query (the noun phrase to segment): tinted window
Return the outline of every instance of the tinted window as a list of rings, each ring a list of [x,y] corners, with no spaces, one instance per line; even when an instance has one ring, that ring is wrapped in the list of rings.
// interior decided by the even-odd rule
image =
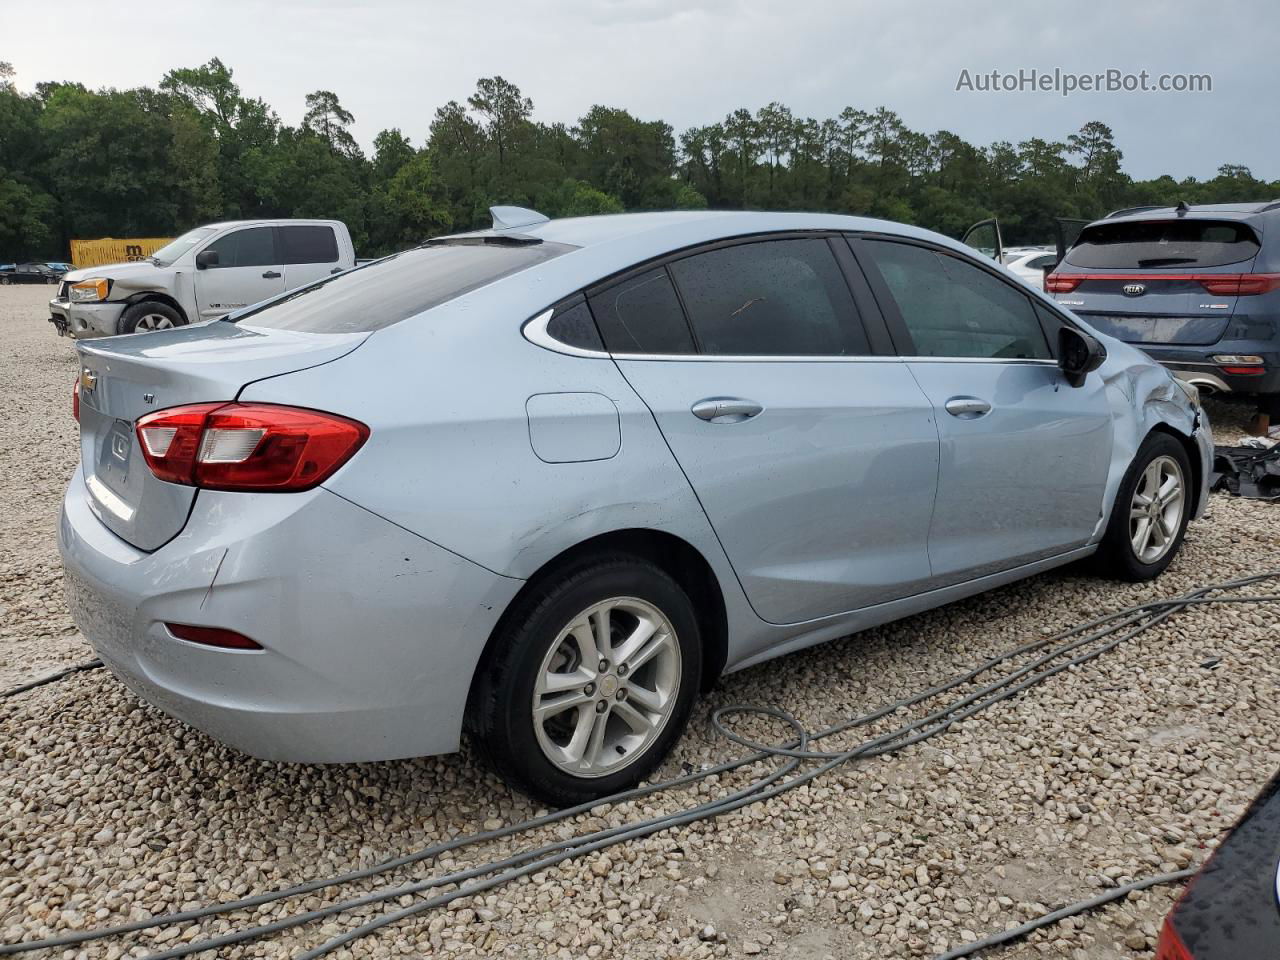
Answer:
[[[226,318],[250,326],[327,333],[373,331],[393,324],[499,279],[537,265],[576,248],[570,245],[545,242],[516,246],[470,243],[434,244],[418,248],[325,279],[256,308]]]
[[[1059,315],[1039,302],[1035,302],[1034,306],[1042,327],[1049,341],[1051,352],[1056,353],[1057,351],[1059,333],[1065,322]]]
[[[604,351],[604,345],[586,302],[580,302],[567,308],[556,310],[546,328],[548,335],[558,342],[569,346],[598,351]]]
[[[851,294],[825,239],[793,239],[735,245],[679,260],[670,265],[703,353],[715,355],[782,355],[821,356],[866,354],[869,348],[857,322]]]
[[[1004,358],[1050,359],[1051,353],[1029,298],[1011,285],[954,256],[910,244],[868,240],[867,245],[897,305],[914,344],[915,355],[937,357]]]
[[[1033,269],[1041,269],[1055,265],[1056,255],[1052,254],[1047,254],[1027,261],[1026,267]]]
[[[283,264],[329,263],[338,261],[338,247],[333,229],[327,226],[309,225],[279,227],[283,246]]]
[[[695,349],[683,311],[666,270],[660,268],[623,281],[590,299],[591,310],[609,351],[615,353],[672,354],[694,353]]]
[[[276,265],[281,261],[276,259],[274,244],[273,229],[269,227],[257,227],[236,231],[216,239],[203,249],[216,251],[219,256],[218,268]]]
[[[1095,224],[1085,228],[1064,258],[1067,264],[1085,268],[1145,269],[1163,267],[1186,268],[1221,266],[1253,259],[1259,249],[1259,244],[1252,230],[1246,225],[1229,221],[1183,220],[1107,223]]]

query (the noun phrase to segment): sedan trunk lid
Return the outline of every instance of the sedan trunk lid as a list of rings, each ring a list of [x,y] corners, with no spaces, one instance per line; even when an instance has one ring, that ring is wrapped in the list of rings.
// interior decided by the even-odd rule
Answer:
[[[147,466],[134,429],[137,419],[150,412],[183,404],[234,399],[245,385],[259,379],[317,366],[349,353],[368,337],[367,333],[315,334],[245,327],[223,321],[166,331],[77,343],[81,366],[79,407],[82,469],[94,512],[111,531],[140,550],[153,551],[181,532],[197,493],[196,488],[159,480]]]

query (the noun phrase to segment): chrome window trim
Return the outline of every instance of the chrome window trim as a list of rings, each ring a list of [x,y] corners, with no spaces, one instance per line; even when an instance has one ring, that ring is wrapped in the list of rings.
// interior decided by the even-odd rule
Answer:
[[[556,353],[580,357],[600,359],[610,359],[611,355],[607,352],[572,346],[557,340],[549,334],[547,327],[555,312],[554,307],[551,307],[526,322],[522,328],[522,334],[530,343]]]
[[[842,356],[838,355],[740,355],[612,353],[571,346],[557,340],[549,334],[547,327],[554,314],[554,308],[549,308],[524,323],[521,332],[527,341],[544,349],[565,355],[585,358],[635,361],[688,362],[827,363],[874,362],[983,363],[1057,366],[1057,361],[1050,359],[895,356],[881,355]]]
[[[782,363],[791,362],[814,363],[884,362],[902,363],[908,358],[896,356],[872,355],[844,356],[840,355],[722,355],[700,354],[641,354],[620,353],[612,355],[615,360],[644,361],[726,362],[753,362]]]
[[[611,356],[616,360],[665,361],[677,360],[699,362],[761,362],[780,363],[789,362],[822,363],[876,362],[905,363],[927,362],[1037,365],[1058,367],[1056,360],[1009,358],[928,357],[873,355],[848,356],[827,355],[715,355],[693,354],[631,354],[619,353]]]
[[[909,362],[922,363],[987,363],[1004,364],[1058,366],[1058,362],[1052,359],[1032,358],[991,358],[969,357],[944,357],[913,356],[903,358]]]

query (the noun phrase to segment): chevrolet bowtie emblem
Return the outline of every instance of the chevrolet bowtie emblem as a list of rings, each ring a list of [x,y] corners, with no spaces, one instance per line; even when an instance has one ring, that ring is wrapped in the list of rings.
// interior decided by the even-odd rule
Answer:
[[[85,391],[91,391],[95,389],[98,381],[98,375],[87,367],[82,369],[80,380],[81,389]]]

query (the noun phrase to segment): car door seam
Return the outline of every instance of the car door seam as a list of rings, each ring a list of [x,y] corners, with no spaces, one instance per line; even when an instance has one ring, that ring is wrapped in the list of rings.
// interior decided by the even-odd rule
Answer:
[[[932,535],[941,483],[942,465],[942,438],[938,410],[918,379],[908,358],[901,358],[905,368],[932,411],[932,418],[937,441],[936,452],[935,484],[926,538],[926,558],[930,573],[930,578],[934,577],[933,560],[931,548]]]
[[[648,413],[660,438],[670,454],[672,461],[681,474],[700,509],[714,538],[722,553],[749,607],[759,620],[770,625],[782,626],[766,619],[756,609],[726,548],[701,498],[671,445],[648,402],[627,377],[617,360],[609,357],[623,380],[641,402]]]

